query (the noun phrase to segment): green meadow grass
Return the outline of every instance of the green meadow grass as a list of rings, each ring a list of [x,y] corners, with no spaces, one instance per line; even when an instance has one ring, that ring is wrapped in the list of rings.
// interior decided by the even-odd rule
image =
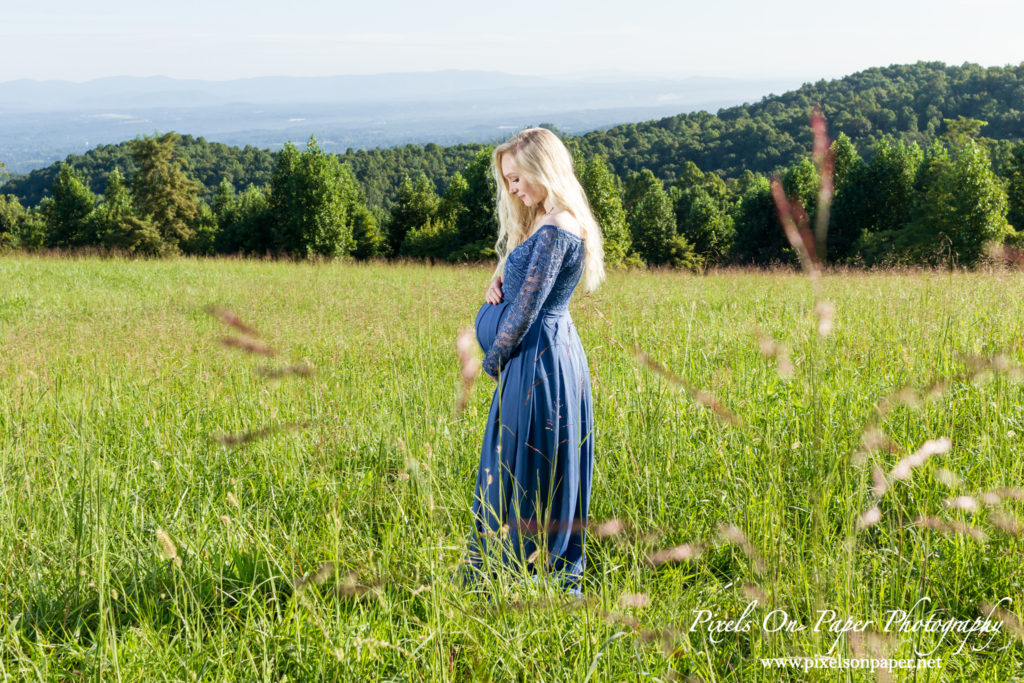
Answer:
[[[455,342],[459,328],[471,327],[491,273],[483,268],[200,260],[131,261],[10,256],[0,259],[0,607],[0,673],[9,680],[424,680],[875,680],[864,670],[766,669],[759,658],[824,655],[838,635],[816,625],[822,610],[883,626],[890,612],[929,599],[914,615],[974,620],[986,601],[1021,614],[1024,544],[997,516],[1024,519],[1023,502],[1012,497],[971,512],[948,507],[946,500],[1024,483],[1024,392],[1017,377],[1024,338],[1024,275],[1010,272],[835,274],[822,278],[819,292],[836,307],[831,335],[818,335],[811,282],[790,273],[614,273],[596,294],[576,293],[571,309],[591,366],[596,432],[591,521],[621,520],[623,532],[589,539],[586,601],[563,598],[550,583],[525,584],[501,575],[482,594],[456,588],[449,580],[464,551],[483,429],[495,384],[481,374],[464,413],[455,411],[462,381]],[[1022,675],[1024,646],[1006,618],[1001,633],[970,638],[890,631],[876,648],[842,636],[832,654],[913,658],[915,650],[943,659],[942,669],[892,672],[893,679],[1004,681]],[[944,437],[953,443],[880,496],[872,492],[873,468],[886,472],[928,440]],[[277,355],[267,359],[221,343],[233,330],[204,309],[225,306],[254,328]],[[693,388],[709,392],[743,424],[728,424],[685,389],[637,360],[637,346]],[[713,634],[705,624],[692,628],[698,609],[736,620],[756,597],[746,631]],[[759,334],[786,346],[795,371],[789,379],[759,349]],[[652,566],[651,553],[686,542],[698,549],[695,559]],[[896,446],[857,455],[869,426],[879,428]],[[314,367],[314,375],[268,379],[258,371],[300,363]],[[762,619],[780,609],[804,630],[770,633]],[[974,374],[969,360],[1007,355],[1010,368]],[[944,381],[943,389],[917,401],[884,401],[906,388],[919,394]],[[950,533],[915,522],[923,516],[966,525]],[[230,447],[215,438],[263,430],[264,436]],[[879,523],[859,529],[858,518],[877,503]]]

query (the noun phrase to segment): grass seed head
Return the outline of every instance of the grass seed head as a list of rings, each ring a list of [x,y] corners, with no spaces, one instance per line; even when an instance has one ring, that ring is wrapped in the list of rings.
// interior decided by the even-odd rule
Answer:
[[[961,480],[957,474],[946,468],[941,468],[935,472],[935,480],[949,488],[958,488],[961,484]]]
[[[1020,535],[1022,531],[1022,525],[1017,519],[1007,514],[997,511],[990,514],[989,519],[993,526],[1002,531],[1008,534],[1016,536]]]
[[[650,600],[646,594],[640,593],[625,593],[619,598],[618,603],[619,607],[624,608],[643,608],[649,606]]]
[[[819,300],[815,306],[815,311],[818,321],[818,332],[821,337],[828,337],[833,328],[834,313],[835,311],[833,303],[823,300]]]
[[[967,495],[947,499],[945,503],[948,507],[962,510],[970,512],[975,512],[978,508],[978,500],[972,497]]]
[[[182,561],[175,544],[166,531],[161,528],[157,528],[156,535],[162,551],[166,558],[172,562],[177,567],[181,567]]]
[[[226,346],[238,348],[244,351],[258,355],[272,357],[277,353],[269,346],[259,341],[236,336],[227,336],[221,338],[221,343]]]
[[[876,467],[872,471],[873,481],[872,492],[876,497],[880,498],[885,494],[888,489],[888,483],[884,473],[880,468]]]
[[[316,585],[320,585],[329,578],[336,568],[334,562],[326,562],[319,565],[315,571],[295,581],[294,586],[297,591],[301,590],[311,584]]]
[[[741,592],[748,601],[757,601],[759,604],[764,605],[768,603],[768,596],[760,586],[750,583],[744,583],[741,588]]]
[[[616,535],[620,533],[624,530],[624,524],[619,520],[613,518],[600,523],[593,527],[592,533],[597,537],[602,538]]]
[[[278,379],[290,376],[297,376],[308,377],[315,373],[312,366],[307,363],[297,363],[280,368],[258,368],[257,372],[262,376],[269,379]]]
[[[984,542],[987,538],[984,532],[980,529],[966,524],[957,520],[947,521],[933,517],[925,516],[920,516],[915,519],[915,523],[919,526],[936,530],[946,534],[955,534],[966,535],[979,542]]]
[[[891,472],[892,479],[904,480],[909,478],[913,469],[923,464],[930,456],[941,454],[948,452],[951,446],[951,442],[946,436],[938,439],[926,441],[919,449],[912,454],[900,460]]]
[[[876,506],[869,509],[862,514],[858,520],[857,525],[858,529],[862,529],[867,528],[876,524],[881,520],[881,510]]]
[[[986,505],[996,505],[1000,503],[1002,499],[997,492],[983,492],[979,497],[980,502]]]
[[[980,607],[981,615],[985,617],[994,617],[1000,621],[1005,628],[1019,638],[1024,640],[1024,628],[1017,616],[1013,613],[999,606],[984,601]]]
[[[214,305],[210,305],[206,307],[206,311],[226,324],[237,329],[247,335],[254,337],[260,336],[255,329],[241,321],[239,317],[228,309]]]
[[[675,563],[687,561],[695,559],[700,556],[702,549],[700,545],[685,543],[672,548],[660,550],[652,554],[648,558],[648,562],[653,566],[658,566],[665,563]]]
[[[719,526],[719,534],[721,538],[731,543],[738,545],[746,556],[751,559],[755,567],[759,571],[763,571],[764,565],[759,555],[747,538],[739,528],[734,525],[723,525]]]

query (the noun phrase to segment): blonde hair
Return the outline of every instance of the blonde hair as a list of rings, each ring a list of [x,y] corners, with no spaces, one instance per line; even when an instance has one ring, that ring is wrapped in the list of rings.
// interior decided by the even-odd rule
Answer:
[[[544,201],[529,207],[511,196],[501,168],[502,156],[507,153],[512,155],[522,176],[532,185],[544,188],[555,207],[569,211],[575,217],[582,229],[585,245],[585,269],[581,281],[586,292],[593,291],[605,278],[603,240],[601,229],[594,216],[585,192],[575,175],[572,158],[567,148],[555,134],[544,128],[528,128],[495,148],[492,158],[492,172],[497,184],[497,211],[499,226],[498,238],[495,248],[499,258],[495,276],[503,273],[508,254],[526,239],[530,230],[544,212]]]

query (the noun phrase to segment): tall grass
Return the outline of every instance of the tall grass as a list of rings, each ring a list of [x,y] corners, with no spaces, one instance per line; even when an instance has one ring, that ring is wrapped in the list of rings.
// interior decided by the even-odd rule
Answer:
[[[800,274],[725,272],[702,277],[670,273],[614,274],[595,295],[577,296],[571,308],[591,366],[597,432],[591,521],[609,525],[589,536],[586,600],[567,601],[554,585],[498,581],[484,594],[461,591],[448,578],[464,555],[480,443],[494,384],[479,378],[459,412],[463,381],[454,339],[472,321],[488,278],[485,269],[187,260],[147,262],[14,256],[0,259],[0,538],[1,673],[9,679],[174,680],[755,680],[804,679],[803,672],[764,669],[757,658],[827,653],[837,636],[823,631],[724,633],[691,628],[697,609],[736,619],[753,599],[755,621],[778,608],[810,627],[821,610],[884,623],[888,609],[909,609],[924,596],[939,615],[973,619],[985,605],[1010,596],[1017,614],[1022,591],[1020,520],[1024,394],[1014,371],[1021,361],[1023,276],[1013,272],[824,274],[814,288],[835,307],[831,334],[819,335],[812,284]],[[936,647],[945,668],[909,675],[924,680],[1007,680],[1020,673],[1021,638],[1008,627],[978,651],[928,633],[880,634],[872,640],[840,638],[837,651],[848,656],[869,646],[899,659]],[[236,330],[205,310],[213,304],[234,312],[275,355],[263,356],[221,343]],[[942,436],[951,445],[894,478],[899,462]],[[819,678],[864,678],[862,671],[818,672]],[[637,359],[637,347],[665,369],[666,375]],[[739,421],[724,421],[708,396]]]

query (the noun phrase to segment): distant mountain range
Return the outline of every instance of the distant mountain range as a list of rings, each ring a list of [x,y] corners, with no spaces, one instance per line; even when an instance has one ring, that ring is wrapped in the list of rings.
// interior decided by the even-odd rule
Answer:
[[[236,146],[250,145],[275,150],[290,140],[300,144],[315,134],[322,148],[331,152],[415,143],[491,142],[522,126],[549,123],[569,133],[580,133],[622,123],[703,110],[712,112],[801,85],[795,79],[755,80],[712,78],[659,79],[618,76],[566,78],[538,78],[494,72],[453,70],[449,71],[307,78],[273,77],[215,81],[119,77],[82,82],[18,80],[0,83],[0,159],[15,176],[101,145],[170,130]]]

